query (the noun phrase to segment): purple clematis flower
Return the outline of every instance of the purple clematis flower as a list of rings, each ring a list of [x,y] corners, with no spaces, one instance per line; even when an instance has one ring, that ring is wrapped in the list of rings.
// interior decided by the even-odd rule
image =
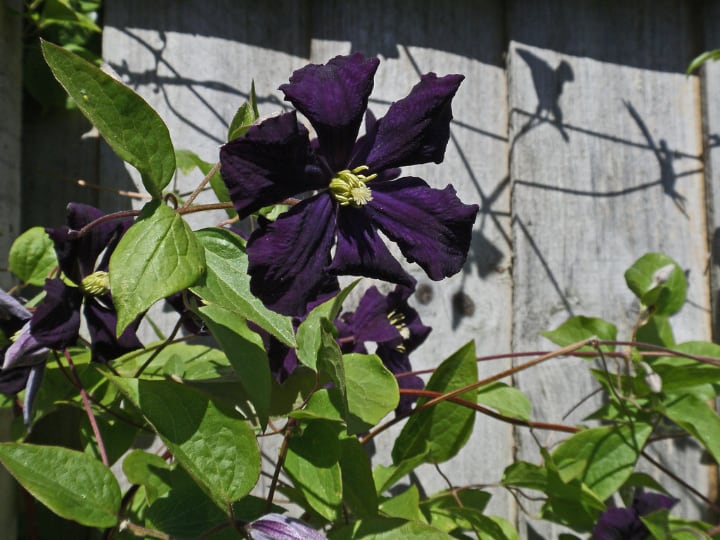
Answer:
[[[366,116],[366,135],[357,139],[379,61],[358,53],[348,56],[339,56],[322,65],[309,65],[294,72],[289,83],[280,87],[289,101],[310,121],[318,137],[311,143],[307,129],[297,122],[296,111],[270,118],[251,128],[246,135],[223,146],[220,153],[221,171],[239,217],[244,218],[261,208],[307,192],[318,192],[298,203],[272,223],[262,220],[247,245],[252,292],[270,308],[288,315],[302,315],[308,300],[315,297],[325,274],[356,274],[411,286],[415,281],[390,253],[377,231],[394,241],[408,260],[419,264],[432,279],[439,280],[459,272],[466,259],[478,206],[462,204],[451,185],[442,190],[431,188],[424,180],[414,177],[397,178],[401,166],[442,161],[448,140],[452,100],[464,76],[425,74],[405,98],[392,104],[384,117],[376,121],[369,112]]]
[[[593,540],[645,540],[651,533],[642,521],[640,517],[662,509],[671,509],[679,500],[671,497],[656,493],[645,493],[640,490],[634,496],[631,508],[611,508],[602,513],[593,530]]]
[[[26,425],[30,425],[33,404],[43,377],[46,361],[49,351],[34,341],[29,332],[29,322],[32,315],[18,300],[0,289],[0,358],[2,362],[0,366],[0,392],[7,394],[16,394],[22,390],[26,390],[23,408],[23,418]]]
[[[414,290],[399,284],[393,291],[386,295],[381,294],[373,285],[365,293],[354,312],[343,314],[335,323],[338,329],[343,352],[354,352],[367,353],[366,343],[373,342],[377,344],[376,354],[381,358],[386,368],[395,375],[412,371],[409,354],[423,343],[432,328],[423,325],[417,312],[406,302]],[[406,375],[397,378],[400,389],[422,389],[424,384],[421,378],[415,375]],[[409,412],[417,397],[401,394],[399,405],[396,409],[397,415]]]
[[[245,528],[249,538],[253,540],[325,540],[327,537],[317,530],[311,527],[301,520],[275,513],[270,513],[246,525]]]
[[[86,320],[91,340],[92,360],[105,363],[123,354],[142,347],[136,335],[139,317],[118,338],[115,333],[117,316],[109,289],[107,270],[110,256],[124,233],[131,224],[131,220],[112,221],[95,226],[85,236],[75,237],[71,231],[78,230],[105,214],[91,206],[72,203],[68,207],[67,221],[69,225],[46,230],[54,242],[61,270],[75,286],[70,286],[60,279],[47,279],[45,286],[46,297],[33,314],[30,324],[30,333],[39,344],[52,349],[62,349],[75,343],[78,338],[82,312]]]

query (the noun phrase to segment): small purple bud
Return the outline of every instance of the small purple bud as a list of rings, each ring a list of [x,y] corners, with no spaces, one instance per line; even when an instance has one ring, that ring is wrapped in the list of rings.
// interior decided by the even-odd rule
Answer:
[[[49,350],[38,343],[30,332],[30,322],[28,321],[18,333],[12,344],[5,353],[5,358],[1,368],[5,369],[31,366],[39,364],[43,364],[46,360]]]
[[[294,518],[273,513],[264,516],[246,525],[246,530],[250,539],[255,540],[326,540],[326,536],[317,530],[312,528],[302,521]]]

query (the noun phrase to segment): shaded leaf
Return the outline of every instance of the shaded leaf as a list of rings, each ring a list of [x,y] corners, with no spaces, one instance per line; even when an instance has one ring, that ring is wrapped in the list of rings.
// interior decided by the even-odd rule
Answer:
[[[53,242],[42,227],[32,227],[17,237],[10,248],[9,257],[9,270],[24,283],[40,286],[44,285],[46,279],[50,273],[58,264]]]
[[[136,93],[95,66],[65,49],[44,41],[41,45],[44,56],[54,75],[83,113],[100,132],[117,155],[140,171],[144,187],[157,200],[175,172],[175,154],[167,127],[158,114]]]

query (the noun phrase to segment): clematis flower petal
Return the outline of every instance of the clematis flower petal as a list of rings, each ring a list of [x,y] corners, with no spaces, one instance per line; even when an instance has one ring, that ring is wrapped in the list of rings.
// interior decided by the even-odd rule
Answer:
[[[0,289],[0,321],[9,321],[13,319],[25,320],[29,319],[32,315],[16,298]]]
[[[307,129],[298,123],[295,111],[269,118],[258,125],[252,126],[244,136],[222,146],[220,151],[221,173],[230,193],[234,207],[241,219],[266,206],[280,202],[288,197],[328,185],[329,176],[322,181],[319,174],[306,174],[306,167],[312,169],[313,165],[310,154],[310,146]]]
[[[5,370],[36,365],[45,362],[49,352],[48,349],[38,342],[32,334],[30,330],[30,322],[27,322],[22,328],[18,334],[14,342],[9,346],[5,352],[3,364],[2,368]]]
[[[637,525],[642,525],[635,510],[631,508],[610,508],[602,513],[593,530],[593,540],[604,540],[631,539],[643,540],[647,535],[647,529],[644,530]]]
[[[46,347],[53,349],[60,349],[74,344],[78,337],[80,325],[80,308],[82,301],[82,295],[77,288],[67,286],[59,279],[46,280],[45,288],[46,296],[44,300],[38,307],[33,315],[30,325],[30,331],[37,342]]]
[[[359,52],[348,56],[337,56],[323,65],[311,64],[295,71],[287,84],[280,86],[286,97],[312,124],[318,136],[321,151],[334,172],[345,169],[351,155],[367,103],[374,84],[373,79],[379,64],[378,58],[367,58]]]
[[[70,203],[67,208],[67,226],[45,229],[55,244],[55,248],[61,269],[74,283],[79,284],[84,277],[94,272],[98,266],[98,259],[103,252],[112,252],[122,234],[132,220],[112,221],[95,226],[86,234],[79,238],[75,238],[70,235],[70,230],[78,230],[105,214],[100,210],[89,205],[74,203]]]
[[[268,308],[286,315],[303,315],[308,302],[316,297],[325,282],[324,269],[329,262],[335,231],[335,208],[329,194],[325,192],[300,202],[272,223],[265,223],[251,235],[247,245],[251,292],[263,301]]]
[[[678,499],[658,493],[648,492],[635,493],[632,505],[641,517],[652,512],[663,509],[672,509],[679,501]]]
[[[337,242],[335,254],[331,264],[326,270],[338,274],[352,274],[375,278],[397,283],[401,283],[410,287],[414,287],[415,281],[402,267],[398,261],[393,257],[362,209],[357,209],[350,207],[344,207],[338,212],[337,223]]]
[[[449,138],[449,126],[452,119],[451,101],[465,76],[459,75],[449,75],[438,78],[433,72],[422,76],[421,81],[415,85],[407,97],[392,104],[387,113],[380,121],[374,145],[367,159],[367,164],[373,172],[391,167],[398,167],[431,162],[442,163]]]
[[[478,205],[466,205],[458,199],[451,185],[442,190],[430,188],[423,180],[413,177],[405,177],[394,181],[380,183],[373,186],[373,199],[364,207],[370,218],[387,236],[398,244],[402,252],[410,262],[417,262],[433,280],[440,280],[460,271],[467,257],[470,245],[472,228],[478,209]]]
[[[85,303],[83,310],[91,340],[91,349],[92,361],[106,363],[126,353],[142,348],[142,344],[137,337],[136,333],[142,317],[138,317],[134,322],[129,325],[119,337],[116,336],[117,314],[114,310],[101,305],[95,299],[89,298]]]
[[[22,413],[23,413],[23,420],[26,427],[30,427],[34,410],[35,401],[38,395],[44,375],[46,364],[44,361],[42,364],[36,365],[30,368],[29,375],[27,381]]]
[[[32,368],[30,367],[20,367],[22,368],[8,369],[0,369],[0,393],[8,395],[17,394],[25,388]]]
[[[325,540],[326,536],[320,532],[298,519],[274,513],[270,513],[246,525],[246,530],[250,539],[255,540]]]

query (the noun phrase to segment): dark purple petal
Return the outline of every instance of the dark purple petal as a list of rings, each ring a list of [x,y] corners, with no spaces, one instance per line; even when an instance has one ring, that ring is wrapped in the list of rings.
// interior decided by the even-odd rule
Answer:
[[[0,321],[9,321],[13,319],[21,321],[29,319],[32,315],[16,298],[0,289]]]
[[[413,287],[416,281],[405,271],[397,260],[392,256],[365,213],[363,209],[359,209],[348,206],[339,208],[337,220],[337,244],[332,263],[327,270],[336,274],[348,274],[364,276],[402,284]]]
[[[285,315],[303,315],[309,301],[316,298],[325,281],[325,268],[329,261],[335,233],[335,206],[329,194],[325,192],[299,203],[272,223],[265,223],[251,235],[247,245],[251,292],[263,301],[267,307]]]
[[[246,530],[250,539],[255,540],[325,540],[326,536],[302,521],[297,519],[279,514],[271,513],[246,525]]]
[[[0,393],[8,395],[16,394],[23,390],[26,386],[31,369],[31,367],[21,367],[23,368],[9,369],[4,369],[0,370]]]
[[[366,290],[354,313],[347,314],[342,318],[350,328],[354,338],[358,342],[393,343],[393,346],[402,342],[402,337],[398,328],[389,321],[388,314],[395,308],[390,303],[388,297],[379,292],[377,288],[373,286]]]
[[[377,349],[376,353],[381,359],[385,367],[395,375],[408,372],[412,370],[408,354],[386,345],[379,345]],[[418,375],[406,375],[397,378],[398,385],[400,389],[409,389],[420,390],[424,388],[424,382]],[[395,410],[397,415],[402,415],[410,412],[414,403],[417,399],[417,396],[401,394],[399,403]]]
[[[77,203],[70,203],[67,208],[67,226],[46,229],[47,233],[54,242],[61,270],[75,283],[79,285],[83,278],[98,269],[102,269],[103,261],[97,260],[105,251],[104,263],[106,267],[110,254],[124,232],[132,222],[131,220],[112,220],[95,226],[86,234],[79,238],[71,237],[70,230],[76,231],[87,225],[96,219],[105,215],[102,211],[91,206]]]
[[[51,349],[61,349],[76,343],[80,326],[80,308],[82,301],[82,295],[77,288],[66,286],[60,279],[47,280],[45,285],[46,297],[36,310],[31,319],[31,333],[40,344]]]
[[[392,104],[387,113],[380,121],[375,143],[366,163],[373,173],[390,167],[397,167],[430,162],[440,163],[443,159],[449,136],[449,126],[452,119],[451,101],[464,77],[460,75],[449,75],[438,78],[433,72],[423,76],[419,83],[415,85],[407,97]]]
[[[667,509],[669,510],[675,506],[679,501],[678,499],[657,493],[648,492],[648,493],[643,492],[635,494],[632,505],[640,516],[642,516],[661,509]]]
[[[268,205],[278,203],[287,198],[304,192],[326,186],[330,179],[329,170],[324,182],[317,175],[307,174],[306,169],[313,167],[307,129],[297,122],[295,111],[270,118],[250,128],[245,136],[234,140],[222,146],[220,151],[221,173],[229,191],[234,207],[241,219]]]
[[[30,370],[26,385],[26,390],[23,405],[23,420],[26,427],[30,426],[32,419],[35,401],[39,392],[44,376],[45,368],[46,364],[43,362],[42,364],[33,366]]]
[[[398,244],[402,252],[410,262],[417,262],[433,280],[440,280],[460,271],[467,257],[470,244],[472,227],[478,210],[478,205],[465,205],[458,199],[451,185],[442,190],[430,188],[423,180],[413,177],[405,177],[394,181],[379,183],[372,186],[373,199],[365,208],[370,218],[387,236]]]
[[[27,322],[20,331],[15,340],[7,349],[4,354],[3,369],[13,369],[45,363],[49,351],[46,347],[42,346],[32,334],[30,330],[30,322]]]
[[[611,508],[600,514],[598,521],[593,530],[593,540],[643,540],[646,538],[648,531],[640,521],[636,511],[632,508]]]
[[[125,329],[119,337],[116,336],[117,314],[114,309],[103,306],[95,298],[87,298],[83,311],[86,320],[91,341],[92,361],[106,363],[129,352],[142,348],[142,344],[136,334],[141,318],[139,317]]]
[[[312,124],[317,134],[322,152],[333,170],[337,172],[347,167],[369,97],[373,87],[373,79],[379,63],[378,58],[367,58],[358,52],[349,56],[337,56],[324,65],[310,64],[294,72],[289,83],[280,87],[286,97]]]

